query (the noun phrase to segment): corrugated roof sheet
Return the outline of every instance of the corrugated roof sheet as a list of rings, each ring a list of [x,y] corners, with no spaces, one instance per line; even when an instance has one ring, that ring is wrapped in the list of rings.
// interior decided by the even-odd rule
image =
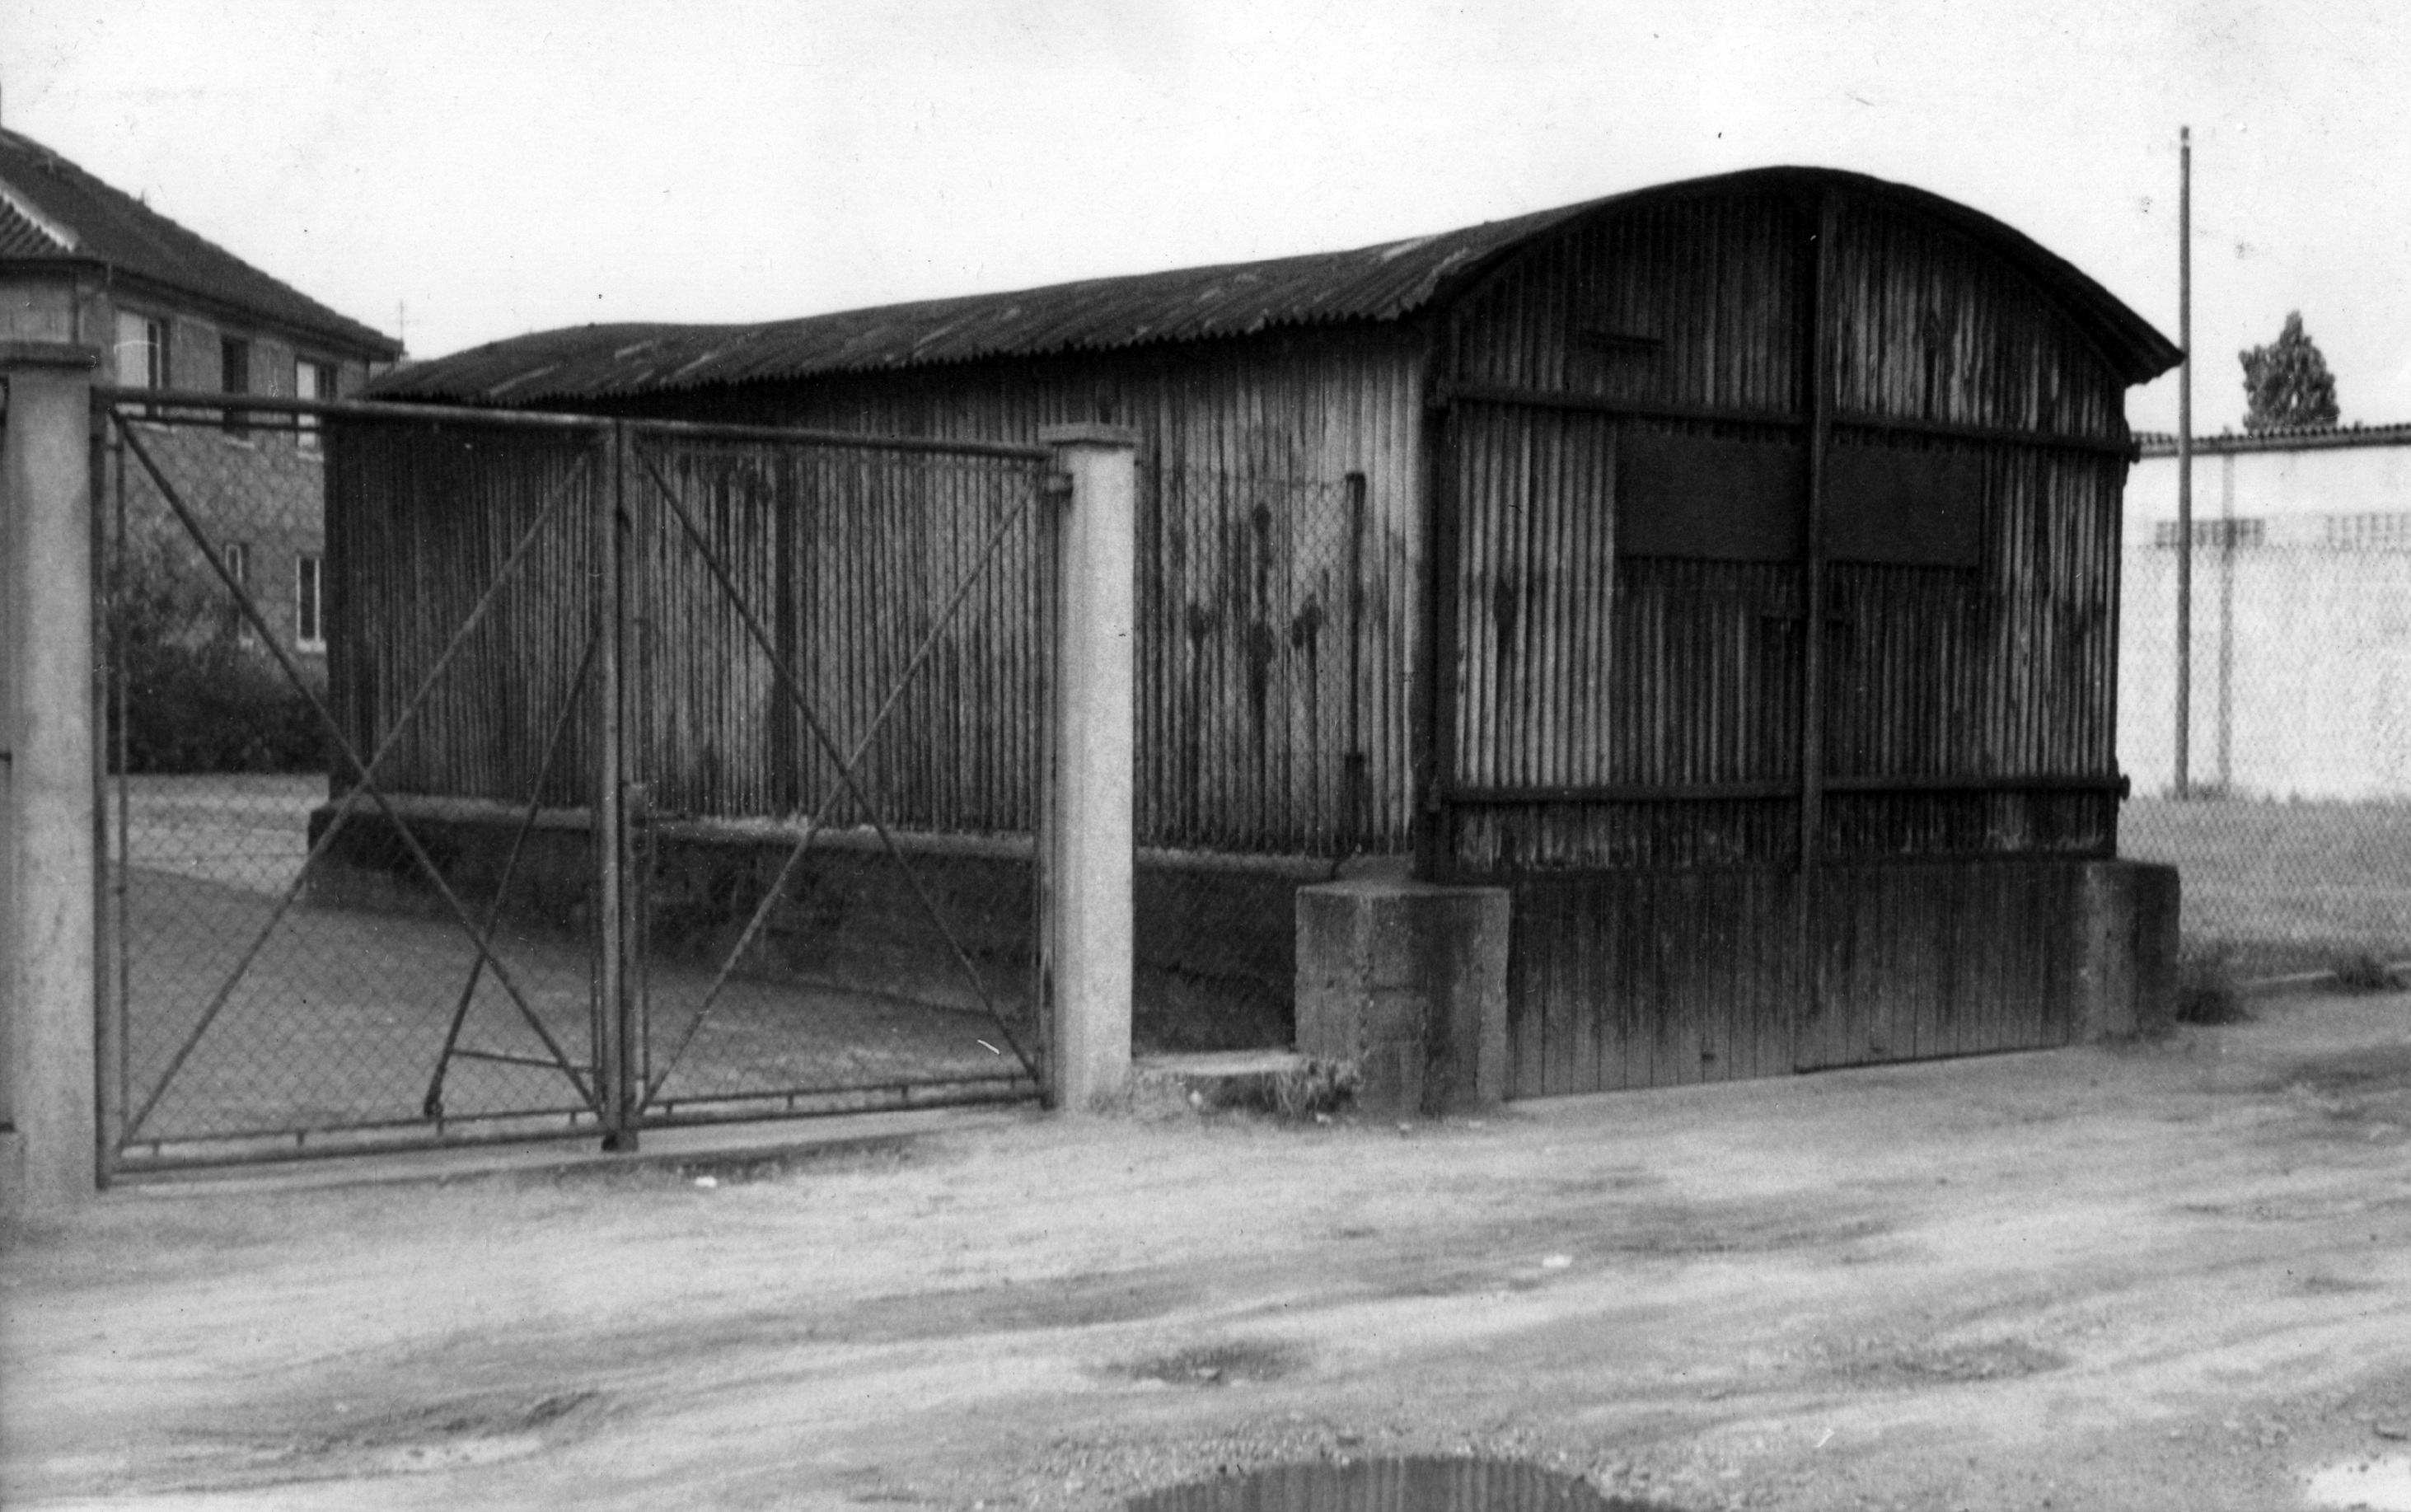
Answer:
[[[1913,205],[1997,249],[2061,298],[2130,382],[2141,382],[2176,364],[2176,349],[2139,316],[2073,267],[1996,220],[1921,191],[1833,169],[1773,168],[1652,188],[1459,230],[1349,251],[1080,282],[1030,290],[899,304],[761,324],[723,326],[623,325],[572,327],[507,340],[397,371],[372,387],[374,396],[511,406],[584,401],[746,384],[1249,335],[1271,329],[1399,319],[1437,303],[1518,247],[1595,213],[1655,195],[1786,185],[1834,185]]]
[[[328,308],[98,179],[44,146],[16,132],[0,128],[0,182],[44,216],[72,231],[78,245],[66,250],[0,201],[0,255],[11,257],[74,258],[106,264],[153,283],[254,313],[269,321],[330,340],[351,350],[386,358],[401,355],[399,342]],[[8,222],[24,224],[36,240],[29,240]]]

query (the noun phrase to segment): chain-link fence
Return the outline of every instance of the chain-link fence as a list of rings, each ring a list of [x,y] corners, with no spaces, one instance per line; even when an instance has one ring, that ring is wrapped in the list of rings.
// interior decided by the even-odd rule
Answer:
[[[1033,1097],[1041,1079],[1032,876],[1052,654],[1050,454],[1034,447],[849,440],[606,420],[246,400],[234,412],[179,394],[107,405],[96,484],[106,509],[110,995],[103,1015],[105,1113],[118,1164],[135,1166],[552,1132],[626,1137],[648,1124]]]
[[[330,440],[317,414],[298,409],[226,411],[156,406],[109,411],[97,482],[105,524],[100,570],[106,602],[108,924],[113,938],[101,1074],[108,1128],[120,1159],[132,1164],[260,1146],[288,1154],[334,1138],[358,1144],[404,1127],[510,1121],[565,1130],[588,1104],[592,953],[585,942],[523,930],[525,874],[458,880],[444,906],[352,908],[381,872],[354,870],[341,898],[327,855],[389,800],[357,782],[328,706],[327,657],[334,629],[325,513]],[[456,679],[505,651],[460,624],[465,639],[446,672]],[[534,536],[558,528],[557,512],[510,523]],[[407,874],[414,862],[390,844],[389,870]],[[555,439],[576,470],[578,443]]]
[[[1331,877],[1349,857],[1402,850],[1406,844],[1407,660],[1410,641],[1402,545],[1371,523],[1362,474],[1307,480],[1196,467],[1169,467],[1143,475],[1139,556],[1137,997],[1134,1030],[1142,1052],[1287,1045],[1293,1030],[1294,889]]]
[[[2126,549],[2121,615],[2119,758],[2134,790],[2121,815],[2121,853],[2180,867],[2187,952],[2225,957],[2244,979],[2411,960],[2411,539],[2359,527],[2352,516],[2302,521],[2214,520],[2197,522],[2191,562],[2190,670],[2183,794],[2179,794],[2176,734],[2178,555],[2172,526]]]
[[[1033,838],[1041,821],[1054,548],[1044,456],[796,443],[774,434],[636,425],[630,429],[628,581],[629,774],[648,797],[633,824],[645,1011],[636,1056],[640,1113],[649,1121],[1030,1096],[1042,1079]]]

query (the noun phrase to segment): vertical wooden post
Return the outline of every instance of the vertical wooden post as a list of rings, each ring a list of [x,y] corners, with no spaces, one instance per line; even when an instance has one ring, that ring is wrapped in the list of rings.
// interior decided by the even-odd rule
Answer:
[[[1038,513],[1032,548],[1034,574],[1034,697],[1036,701],[1035,782],[1035,829],[1032,850],[1033,951],[1029,989],[1038,1040],[1033,1050],[1045,1079],[1042,1095],[1046,1107],[1059,1106],[1054,1070],[1057,1045],[1055,965],[1059,907],[1055,890],[1059,865],[1059,768],[1062,632],[1060,604],[1063,517],[1072,501],[1073,480],[1066,474],[1052,472],[1039,480]]]
[[[1439,380],[1423,414],[1425,472],[1421,569],[1418,574],[1422,612],[1417,618],[1416,674],[1410,685],[1410,824],[1414,845],[1413,877],[1422,881],[1445,881],[1454,871],[1448,837],[1447,788],[1453,777],[1457,625],[1455,525],[1458,512],[1454,408],[1446,400],[1446,379]],[[1454,342],[1453,327],[1440,355],[1433,359],[1443,372],[1454,372]]]
[[[111,758],[122,774],[125,735],[122,719],[116,721],[114,749],[110,745],[110,699],[122,698],[122,647],[112,640],[107,616],[122,585],[110,557],[111,541],[123,535],[123,483],[115,487],[119,508],[112,531],[100,492],[115,470],[109,466],[107,405],[95,401],[88,410],[87,474],[94,491],[89,509],[88,547],[91,554],[89,632],[95,651],[91,672],[91,722],[95,749],[91,767],[94,909],[95,1185],[104,1190],[112,1184],[118,1162],[119,1133],[124,1114],[124,1095],[125,984],[123,909],[111,909],[112,895],[122,898],[125,884],[122,866],[111,872],[109,806],[112,794]]]
[[[1826,593],[1824,525],[1827,462],[1833,409],[1833,327],[1836,313],[1833,286],[1833,244],[1836,222],[1834,196],[1829,192],[1819,196],[1812,263],[1806,346],[1810,407],[1805,530],[1803,574],[1805,638],[1802,673],[1799,857],[1795,953],[1799,976],[1792,1037],[1794,1065],[1802,1063],[1804,1035],[1822,1025],[1819,962],[1825,690]]]
[[[1366,824],[1366,756],[1363,748],[1361,713],[1365,697],[1362,664],[1365,624],[1365,552],[1367,518],[1366,477],[1363,472],[1350,472],[1345,478],[1349,525],[1347,607],[1348,623],[1346,743],[1343,763],[1343,850],[1352,855],[1362,849]]]
[[[2190,127],[2181,127],[2180,233],[2180,376],[2178,445],[2178,482],[2175,729],[2172,758],[2174,795],[2181,800],[2190,795],[2189,766],[2192,575],[2193,550],[2190,300]]]
[[[1134,941],[1136,527],[1136,433],[1123,427],[1091,423],[1045,428],[1039,439],[1053,447],[1074,487],[1058,533],[1059,637],[1056,644],[1053,835],[1040,836],[1051,861],[1047,952],[1054,986],[1047,1080],[1054,1107],[1078,1112],[1118,1105],[1127,1095],[1131,1068]]]
[[[0,342],[0,371],[9,388],[0,470],[0,1211],[54,1211],[74,1205],[96,1191],[100,1130],[97,1108],[97,889],[92,558],[91,377],[98,353],[64,342]]]
[[[2220,457],[2221,495],[2218,534],[2219,586],[2214,763],[2216,795],[2223,796],[2231,791],[2233,692],[2235,534],[2234,495],[2235,456],[2231,451]]]
[[[605,1150],[634,1151],[637,1146],[629,1078],[632,1040],[626,975],[626,912],[623,880],[627,857],[621,821],[624,796],[622,708],[620,658],[622,618],[621,533],[629,438],[624,426],[614,424],[598,437],[593,545],[598,629],[593,671],[597,730],[597,770],[592,803],[596,876],[597,966],[593,1025],[597,1101]]]

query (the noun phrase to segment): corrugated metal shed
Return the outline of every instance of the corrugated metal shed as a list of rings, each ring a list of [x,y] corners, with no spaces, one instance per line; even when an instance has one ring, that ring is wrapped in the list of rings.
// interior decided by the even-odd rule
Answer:
[[[79,262],[110,267],[128,275],[256,313],[270,321],[332,341],[365,356],[387,360],[402,355],[401,342],[319,303],[100,180],[46,147],[17,132],[0,129],[0,256],[15,259]],[[6,198],[19,198],[41,216],[71,232],[75,245],[66,247],[10,205]]]
[[[899,304],[751,326],[615,325],[567,328],[497,342],[393,372],[371,390],[374,397],[506,405],[587,401],[727,385],[1251,335],[1278,328],[1396,321],[1433,306],[1524,245],[1596,214],[1650,198],[1792,183],[1805,190],[1827,186],[1905,204],[1982,243],[2026,272],[2049,298],[2062,304],[2129,382],[2142,382],[2176,364],[2176,348],[2097,283],[2013,229],[1985,215],[1922,191],[1834,169],[1771,168],[1646,189],[1482,225],[1352,251],[1074,283],[1033,290]]]

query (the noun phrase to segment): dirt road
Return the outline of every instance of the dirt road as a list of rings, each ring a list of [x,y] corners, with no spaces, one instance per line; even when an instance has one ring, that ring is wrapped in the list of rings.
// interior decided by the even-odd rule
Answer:
[[[299,1188],[250,1181],[120,1192],[68,1228],[12,1235],[5,1273],[0,1497],[12,1505],[322,1507],[1103,1507],[1142,1488],[1282,1458],[1481,1449],[1565,1465],[1615,1493],[1675,1507],[2263,1508],[2301,1505],[2310,1473],[2409,1451],[2411,1340],[2411,996],[2265,1004],[2260,1021],[2123,1050],[2081,1050],[1684,1091],[1523,1104],[1490,1119],[1417,1126],[958,1118],[909,1141],[760,1168],[610,1170]]]

